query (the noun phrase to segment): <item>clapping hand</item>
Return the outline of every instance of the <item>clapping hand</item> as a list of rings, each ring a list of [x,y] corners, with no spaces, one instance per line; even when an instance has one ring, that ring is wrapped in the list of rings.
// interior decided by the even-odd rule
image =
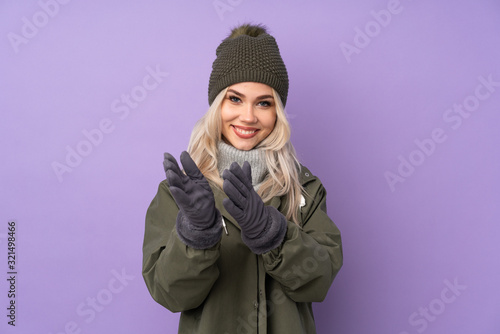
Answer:
[[[273,207],[265,205],[260,197],[253,188],[252,181],[250,164],[246,161],[241,168],[236,162],[233,162],[228,170],[224,171],[222,176],[224,180],[223,185],[223,189],[228,198],[223,200],[223,205],[228,212],[238,223],[242,231],[242,239],[253,252],[257,254],[261,254],[278,246],[282,241],[286,232],[287,225],[285,217],[277,210]]]
[[[195,229],[201,230],[213,225],[216,216],[216,212],[214,196],[208,182],[188,153],[185,151],[180,155],[180,160],[184,169],[185,175],[180,169],[174,157],[168,153],[164,153],[164,167],[168,184],[171,192],[181,212],[188,220]]]

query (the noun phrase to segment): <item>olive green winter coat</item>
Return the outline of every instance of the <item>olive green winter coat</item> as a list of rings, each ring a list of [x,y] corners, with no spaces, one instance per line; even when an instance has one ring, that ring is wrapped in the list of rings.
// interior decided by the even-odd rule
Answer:
[[[211,249],[197,250],[184,245],[177,235],[175,226],[178,209],[165,180],[160,183],[158,191],[147,212],[143,250],[143,277],[153,298],[172,312],[182,312],[179,325],[178,333],[226,334],[253,333],[266,334],[316,334],[311,302],[323,301],[342,263],[342,251],[340,231],[326,214],[326,192],[319,179],[303,166],[300,179],[309,196],[305,195],[305,205],[301,207],[301,226],[288,221],[288,228],[284,241],[279,247],[261,255],[256,255],[242,242],[239,226],[222,205],[222,201],[226,196],[222,190],[212,186],[217,208],[221,213],[227,226],[227,234],[224,230],[220,242]],[[277,197],[265,204],[273,206],[283,212],[284,202]],[[164,333],[173,333],[171,328]]]

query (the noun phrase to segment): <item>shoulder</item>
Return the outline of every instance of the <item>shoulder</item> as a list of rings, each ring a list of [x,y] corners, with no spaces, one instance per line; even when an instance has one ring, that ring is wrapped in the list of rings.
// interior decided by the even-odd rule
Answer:
[[[299,174],[299,180],[302,185],[304,185],[304,184],[314,180],[315,179],[317,179],[308,168],[301,164],[300,163]]]
[[[299,179],[303,189],[300,208],[301,220],[301,226],[305,226],[312,216],[317,217],[316,213],[322,211],[326,213],[326,199],[327,193],[320,179],[312,173],[310,169],[300,164]],[[327,221],[331,221],[328,217]]]
[[[158,186],[158,193],[166,193],[170,195],[171,195],[170,191],[169,186],[166,179],[162,181],[161,181]]]
[[[319,178],[312,173],[310,169],[309,169],[305,166],[301,164],[300,163],[299,176],[299,181],[303,187],[311,183],[316,184],[321,184],[321,182]]]
[[[159,183],[157,192],[155,197],[152,202],[157,204],[158,205],[164,206],[167,208],[173,207],[177,207],[177,206],[173,197],[166,179]]]
[[[322,195],[326,195],[326,191],[320,179],[315,175],[305,166],[301,164],[299,172],[299,181],[301,185],[309,196],[315,197],[317,194]]]

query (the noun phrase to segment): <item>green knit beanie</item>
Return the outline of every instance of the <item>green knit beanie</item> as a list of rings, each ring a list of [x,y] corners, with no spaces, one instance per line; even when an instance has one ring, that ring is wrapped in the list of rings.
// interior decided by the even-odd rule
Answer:
[[[280,55],[279,49],[274,37],[268,34],[264,26],[245,24],[233,29],[231,35],[225,39],[218,47],[216,51],[216,58],[212,66],[212,72],[210,77],[208,93],[210,106],[220,91],[231,85],[241,82],[257,82],[265,84],[275,89],[281,98],[283,105],[286,105],[289,84],[287,71],[284,63]]]

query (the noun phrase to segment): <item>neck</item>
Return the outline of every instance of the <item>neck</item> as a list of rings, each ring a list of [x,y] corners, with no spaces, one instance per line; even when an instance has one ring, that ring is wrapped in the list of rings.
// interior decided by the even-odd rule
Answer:
[[[226,143],[221,140],[218,145],[218,169],[220,176],[225,169],[229,169],[230,165],[236,161],[241,167],[245,161],[248,161],[251,167],[252,173],[252,184],[255,188],[263,180],[267,172],[267,170],[263,151],[259,149],[254,149],[246,151],[240,150]]]

